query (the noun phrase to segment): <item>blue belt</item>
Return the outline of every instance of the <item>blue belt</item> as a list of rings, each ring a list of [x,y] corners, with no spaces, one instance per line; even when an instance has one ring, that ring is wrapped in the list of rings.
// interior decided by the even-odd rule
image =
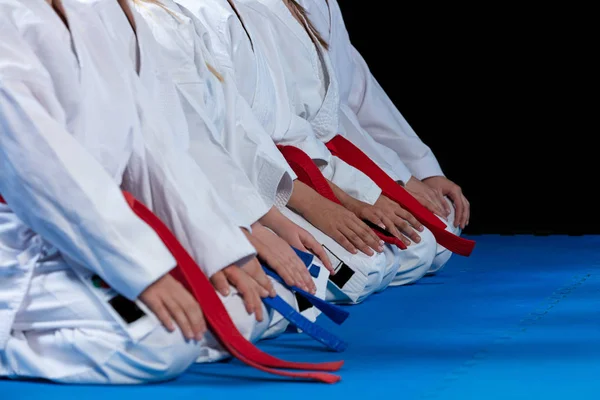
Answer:
[[[271,269],[263,267],[267,275],[268,275],[290,290],[301,295],[303,297],[315,307],[318,309],[331,320],[337,324],[340,325],[349,317],[349,312],[320,298],[295,286],[290,286],[285,283],[282,278],[273,271]]]
[[[263,302],[277,311],[294,326],[321,343],[325,344],[329,348],[339,352],[344,351],[347,347],[347,343],[306,318],[278,296],[277,297],[263,299]],[[302,296],[325,315],[337,324],[343,323],[349,315],[348,312],[295,286],[289,286],[274,271],[263,265],[264,271],[271,277],[276,280],[290,290]],[[310,272],[314,277],[318,276],[320,266],[312,265],[314,258],[312,254],[306,253],[293,248],[296,253],[306,266],[310,268]]]
[[[279,296],[273,298],[269,297],[264,298],[263,302],[268,306],[280,313],[285,319],[312,338],[322,343],[330,349],[338,352],[342,352],[347,348],[348,344],[323,328],[307,319]]]

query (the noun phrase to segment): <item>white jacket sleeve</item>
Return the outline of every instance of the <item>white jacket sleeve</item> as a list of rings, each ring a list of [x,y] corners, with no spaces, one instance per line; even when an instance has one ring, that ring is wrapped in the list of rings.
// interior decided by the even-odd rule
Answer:
[[[16,215],[33,230],[71,259],[98,274],[120,293],[133,300],[149,285],[175,267],[175,261],[154,231],[134,215],[125,201],[119,188],[103,168],[65,128],[65,115],[54,94],[51,82],[29,82],[16,80],[2,73],[7,58],[0,62],[0,169],[0,192]],[[34,60],[24,56],[26,45],[16,49],[20,55],[23,76],[46,76],[45,70]],[[0,60],[6,55],[0,42]]]
[[[255,251],[240,229],[231,219],[228,207],[217,194],[209,180],[187,151],[175,142],[174,135],[163,119],[152,117],[158,115],[156,108],[132,70],[132,82],[137,91],[142,123],[142,145],[133,146],[136,150],[129,165],[130,169],[146,169],[150,190],[132,189],[143,195],[150,193],[151,198],[143,198],[144,203],[152,204],[152,209],[171,230],[209,277],[229,265],[243,262],[255,255]],[[144,112],[151,114],[143,117]],[[136,185],[138,181],[129,183]]]
[[[236,163],[221,143],[216,140],[210,130],[217,128],[210,126],[210,119],[193,99],[202,94],[202,83],[179,85],[178,90],[180,100],[185,109],[186,118],[189,126],[189,145],[188,152],[194,160],[207,175],[218,194],[234,209],[239,219],[235,221],[238,225],[248,229],[254,223],[267,213],[270,207],[261,196],[240,165]]]
[[[139,5],[138,11],[147,24],[154,38],[156,49],[151,55],[156,57],[165,78],[160,85],[160,93],[156,96],[170,123],[176,130],[176,141],[186,150],[205,173],[218,194],[230,207],[231,218],[237,225],[250,230],[250,226],[268,212],[272,204],[266,204],[239,164],[234,161],[228,152],[218,140],[221,134],[214,122],[220,115],[210,115],[205,105],[207,101],[216,103],[223,96],[216,96],[215,80],[217,85],[222,85],[211,74],[203,63],[204,59],[201,46],[192,21],[182,14],[177,5],[171,2],[160,6],[146,3]]]
[[[235,80],[233,65],[232,53],[236,45],[241,38],[232,37],[232,33],[229,29],[229,21],[221,19],[219,15],[213,15],[209,6],[187,1],[180,1],[180,6],[182,10],[193,22],[196,29],[196,33],[205,43],[214,58],[215,66],[224,77],[223,87],[226,105],[226,125],[222,143],[230,155],[242,168],[250,180],[256,187],[266,203],[282,207],[286,205],[293,188],[293,181],[296,176],[254,114],[250,106],[240,92]]]

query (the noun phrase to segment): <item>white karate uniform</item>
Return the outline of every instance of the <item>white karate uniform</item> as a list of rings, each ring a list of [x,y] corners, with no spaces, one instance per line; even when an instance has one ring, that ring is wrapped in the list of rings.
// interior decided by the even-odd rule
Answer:
[[[283,144],[292,144],[302,148],[314,158],[329,162],[323,166],[325,175],[342,187],[350,185],[358,195],[368,197],[367,201],[374,202],[381,192],[368,177],[339,160],[333,160],[323,143],[314,137],[309,123],[292,112],[286,85],[275,85],[272,80],[284,77],[276,62],[263,57],[262,41],[251,43],[245,30],[238,17],[226,0],[197,2],[185,0],[176,0],[185,12],[196,20],[197,32],[221,69],[226,76],[235,76],[240,92],[249,103],[266,131],[264,135],[272,137],[275,142]],[[281,211],[294,222],[310,232],[322,243],[336,254],[331,256],[332,262],[336,262],[336,256],[357,272],[344,286],[341,290],[330,282],[327,298],[332,301],[341,302],[359,302],[380,288],[389,275],[393,278],[397,264],[395,250],[387,249],[385,254],[380,254],[369,257],[363,254],[353,255],[347,252],[340,246],[305,220],[287,209]],[[249,30],[253,29],[262,22],[256,19],[250,26],[246,25]],[[341,173],[344,167],[355,172],[351,174]],[[246,13],[240,12],[245,22]],[[361,185],[361,179],[368,185]]]
[[[431,149],[421,140],[399,111],[371,73],[365,60],[351,43],[338,2],[334,0],[298,0],[308,13],[310,20],[329,46],[328,54],[337,80],[340,94],[342,116],[345,135],[393,178],[406,183],[412,176],[420,180],[435,176],[444,176],[441,168]],[[428,273],[434,273],[440,270],[450,258],[451,252],[438,244],[435,259]],[[445,223],[449,232],[460,235],[460,228],[454,226],[454,211],[452,205],[452,212]]]
[[[183,14],[173,1],[163,1],[162,6],[146,3],[139,4],[134,14],[137,21],[137,39],[142,45],[146,68],[150,67],[155,73],[140,73],[145,92],[160,103],[161,111],[154,113],[167,116],[178,141],[208,175],[219,194],[241,217],[238,221],[243,225],[249,225],[256,222],[277,202],[284,206],[291,194],[292,177],[284,167],[273,177],[277,178],[283,174],[279,182],[269,182],[268,176],[261,172],[261,164],[265,158],[260,154],[254,157],[251,153],[255,147],[243,145],[245,159],[256,161],[245,170],[256,179],[260,178],[268,182],[261,187],[266,189],[264,199],[238,164],[234,162],[220,140],[225,129],[235,129],[235,108],[226,116],[223,88],[217,77],[207,69],[199,36],[195,35],[195,28],[190,18]],[[119,6],[111,2],[99,2],[97,7],[101,7],[110,30],[114,32],[115,39],[125,45],[131,40],[135,41],[135,35]],[[272,338],[286,330],[288,323],[279,313],[274,313],[267,335]],[[328,274],[327,270],[318,265],[320,273],[314,280],[319,294],[324,298]],[[276,288],[279,295],[298,311],[298,301],[292,292],[278,284]],[[315,308],[301,311],[307,318],[314,321],[319,313]],[[174,85],[174,75],[185,77],[181,90]],[[280,153],[276,152],[282,164],[286,164]],[[270,165],[278,165],[267,158]],[[242,126],[236,132],[244,132]],[[271,146],[273,142],[265,142]]]
[[[278,39],[275,51],[280,52],[280,58],[289,66],[285,70],[288,74],[287,80],[296,82],[295,88],[296,112],[311,122],[315,133],[324,144],[339,134],[346,136],[344,129],[345,114],[340,111],[340,100],[337,80],[327,53],[320,45],[316,45],[304,28],[295,18],[282,0],[239,0],[261,15],[263,19],[271,20],[274,32],[272,36]],[[407,250],[399,251],[399,267],[396,274],[383,283],[394,285],[410,284],[421,278],[431,267],[435,255],[436,243],[432,233],[427,229],[421,233],[421,243],[412,243]],[[370,139],[363,141],[374,148],[379,146]],[[391,169],[380,163],[382,167],[396,179]],[[351,141],[356,142],[352,136]],[[358,147],[363,147],[361,142]]]
[[[208,275],[254,255],[254,250],[236,225],[230,222],[217,196],[200,169],[189,180],[180,171],[192,171],[193,161],[169,141],[142,131],[129,77],[91,6],[71,0],[63,0],[69,22],[70,32],[45,0],[0,0],[0,165],[0,191],[10,206],[0,204],[0,302],[4,305],[0,311],[0,376],[14,378],[43,378],[66,383],[103,383],[126,384],[173,379],[200,356],[212,354],[211,334],[198,343],[185,340],[179,331],[168,333],[150,311],[136,301],[143,313],[130,320],[119,304],[135,301],[142,291],[177,265],[157,235],[129,210],[119,186],[139,197],[165,221]],[[240,297],[234,294],[222,300],[245,336],[263,333],[269,323],[248,323],[255,318],[247,315]],[[95,273],[111,286],[111,290],[96,287],[90,278]]]
[[[134,32],[126,16],[117,2],[98,0],[78,0],[93,5],[113,40],[113,46],[134,72],[138,64],[140,73],[133,76],[136,85],[134,90],[142,108],[142,128],[144,132],[155,132],[175,139],[175,143],[180,145],[183,152],[189,152],[189,133],[186,119],[169,73],[161,61],[161,51],[143,17],[139,15],[135,9],[131,8],[136,26],[136,32]],[[250,231],[250,225],[258,220],[268,209],[258,194],[242,173],[238,174],[239,169],[231,164],[209,165],[202,157],[211,153],[215,156],[221,149],[205,139],[194,146],[200,154],[194,152],[194,159],[210,177],[230,214],[238,217],[233,220]],[[288,321],[275,311],[268,309],[268,335],[273,336],[284,332],[288,325]],[[229,355],[216,341],[209,346],[211,352],[199,358],[198,362],[216,361]],[[272,280],[278,294],[293,307],[298,308],[296,297],[290,290]],[[251,319],[246,319],[247,326],[239,328],[245,332],[253,332],[248,337],[259,338],[263,332],[255,332],[256,322]],[[249,192],[258,204],[255,209],[251,203],[239,208],[240,197]],[[210,137],[208,132],[196,128],[195,133],[196,138]],[[246,179],[239,182],[231,181],[235,176]],[[218,161],[227,160],[228,156],[224,154]],[[196,172],[197,168],[188,171],[186,176]],[[220,172],[214,171],[217,166]]]

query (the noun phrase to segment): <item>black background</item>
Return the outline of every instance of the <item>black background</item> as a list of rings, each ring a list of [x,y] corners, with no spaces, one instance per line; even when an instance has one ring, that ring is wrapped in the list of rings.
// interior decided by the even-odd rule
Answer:
[[[591,25],[586,22],[586,11],[543,8],[528,10],[509,5],[492,8],[418,2],[338,0],[354,45],[366,59],[374,75],[422,139],[433,149],[447,177],[461,185],[472,205],[472,219],[466,233],[599,234],[600,230],[598,183],[598,166],[594,142],[599,130],[592,114],[598,114],[597,71],[591,64],[597,44],[593,45]]]

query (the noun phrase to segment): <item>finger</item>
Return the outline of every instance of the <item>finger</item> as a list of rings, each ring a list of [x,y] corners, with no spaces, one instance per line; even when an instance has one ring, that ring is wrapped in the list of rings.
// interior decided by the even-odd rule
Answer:
[[[264,318],[263,312],[262,301],[261,297],[259,293],[259,290],[255,290],[252,295],[252,301],[254,305],[254,311],[256,319],[258,322],[262,322]]]
[[[450,192],[449,196],[454,204],[455,209],[454,226],[455,227],[462,227],[461,222],[463,220],[464,216],[464,204],[461,198],[462,196],[458,193],[454,192]]]
[[[437,191],[433,191],[433,193],[431,199],[432,203],[433,203],[437,210],[437,214],[441,216],[444,220],[447,220],[447,215],[443,203],[440,202],[440,199],[438,195],[440,193]]]
[[[390,232],[394,237],[399,238],[401,234],[398,230],[394,221],[390,218],[386,216],[381,218],[386,230]]]
[[[289,265],[294,277],[296,281],[296,286],[303,289],[307,291],[311,291],[311,285],[312,279],[310,279],[310,275],[306,266],[298,256],[292,251],[290,251],[290,255],[286,262],[287,265]],[[306,279],[308,274],[308,280]]]
[[[288,268],[284,266],[280,263],[269,263],[269,265],[283,280],[287,285],[292,286],[296,285],[296,280],[292,272]]]
[[[451,206],[444,195],[441,191],[439,191],[437,192],[440,199],[440,201],[446,213],[446,216],[449,216],[451,214],[452,208]]]
[[[222,271],[220,271],[216,273],[209,279],[217,291],[224,296],[228,296],[230,292],[230,286],[226,276],[225,275]]]
[[[462,222],[463,230],[468,224],[468,222],[470,218],[470,206],[465,196],[461,194],[461,199],[463,203],[464,207],[463,212],[463,224]]]
[[[264,288],[263,288],[255,282],[248,284],[243,295],[244,301],[247,302],[247,309],[249,309],[249,313],[254,313],[255,317],[258,322],[262,322],[263,318],[262,299],[261,293]]]
[[[345,249],[352,254],[357,254],[358,252],[357,248],[351,243],[341,230],[342,229],[338,229],[332,236],[336,241],[339,244]]]
[[[369,256],[372,256],[374,253],[372,249],[350,228],[346,226],[344,226],[339,229],[345,237],[360,251]]]
[[[408,239],[408,244],[403,240],[405,244],[409,245],[411,240],[416,243],[421,243],[421,238],[417,231],[404,219],[396,216],[394,220],[394,223],[398,228],[401,232],[402,237],[398,237],[402,240],[403,236],[407,241]]]
[[[423,232],[424,230],[424,226],[415,218],[413,214],[399,206],[396,210],[396,215],[406,221],[419,232]]]
[[[301,251],[308,252],[307,245],[306,247],[306,242],[310,242],[310,238],[314,239],[310,233],[306,232],[300,232],[298,235],[297,240],[294,241],[294,243],[290,243],[291,246],[296,248]]]
[[[298,257],[296,257],[297,261],[296,264],[299,277],[301,279],[306,290],[313,294],[316,293],[316,286],[307,268]]]
[[[253,276],[256,281],[261,287],[264,291],[260,290],[260,297],[274,297],[277,295],[274,287],[271,281],[261,267],[260,270]]]
[[[263,270],[258,260],[254,260],[249,263],[245,265],[242,269],[247,273],[260,285],[263,290],[261,292],[261,296],[264,297],[270,296],[271,297],[275,297],[276,293],[271,281]]]
[[[370,228],[363,229],[357,224],[350,222],[348,226],[346,227],[344,232],[346,235],[358,249],[368,256],[371,256],[375,254],[374,251],[378,251],[380,245],[378,241],[374,241],[371,236],[371,234],[366,230]]]
[[[335,275],[335,271],[331,262],[331,261],[324,250],[322,246],[318,245],[316,247],[312,248],[311,249],[314,254],[320,259],[324,266],[330,273],[331,275]]]
[[[189,321],[194,335],[195,340],[200,341],[205,333],[207,329],[206,322],[204,318],[203,313],[200,306],[196,300],[187,292],[184,300],[183,298],[184,303],[182,308],[186,314]]]
[[[170,332],[175,331],[175,325],[167,309],[161,301],[154,301],[150,304],[146,303],[150,309],[156,316],[166,329]]]
[[[383,229],[388,229],[388,227],[383,220],[384,213],[382,211],[380,214],[377,212],[373,212],[372,214],[366,215],[366,220],[382,228]]]
[[[470,207],[470,203],[466,197],[465,198],[465,199],[467,207],[467,221],[466,225],[468,226],[470,222],[470,214],[471,216]]]
[[[254,307],[252,301],[250,297],[251,287],[252,284],[259,286],[254,279],[241,268],[225,269],[225,273],[230,283],[235,287],[242,298],[247,312],[252,315]]]
[[[287,262],[294,280],[294,285],[304,290],[308,291],[309,289],[302,273],[306,268],[304,264],[300,261],[298,257],[293,257],[295,258],[290,258]]]
[[[183,309],[179,303],[179,301],[172,297],[166,297],[164,300],[165,305],[169,313],[179,327],[181,331],[186,339],[190,340],[194,339],[194,333],[191,327],[191,324],[187,317],[187,316]]]
[[[433,200],[429,197],[424,197],[420,199],[423,206],[424,206],[432,212],[437,215],[444,219],[445,219],[443,212],[441,210]]]
[[[435,201],[438,206],[442,211],[444,216],[448,217],[450,210],[448,209],[448,205],[441,190],[435,189],[433,191]]]
[[[310,234],[310,237],[302,238],[304,246],[319,258],[327,270],[332,274],[334,273],[333,267],[329,258],[325,252],[321,244],[319,244]]]
[[[381,253],[384,249],[384,243],[377,235],[373,230],[362,221],[358,219],[354,219],[353,224],[354,222],[354,232],[359,235],[362,240],[370,247],[374,250]]]

